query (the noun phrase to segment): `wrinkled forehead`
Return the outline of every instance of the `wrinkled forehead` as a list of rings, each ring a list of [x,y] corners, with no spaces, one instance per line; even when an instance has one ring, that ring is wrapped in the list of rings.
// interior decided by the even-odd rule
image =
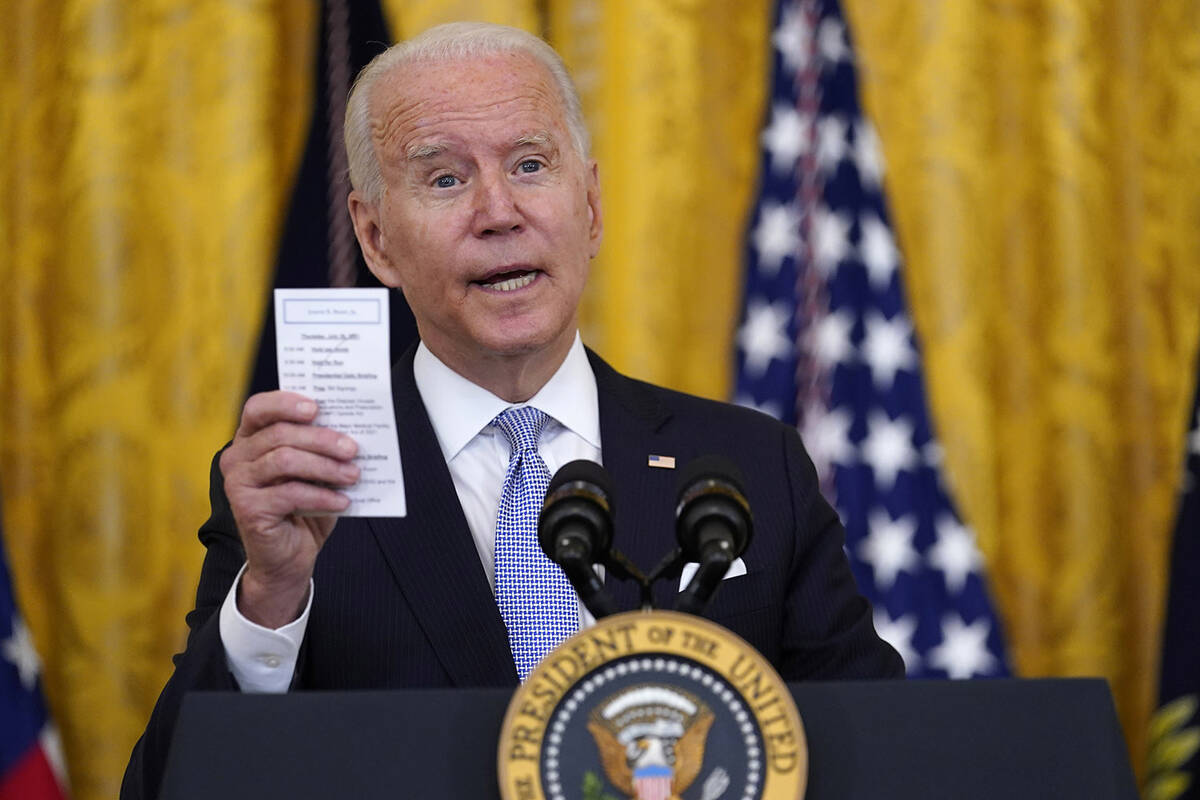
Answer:
[[[547,67],[531,55],[520,51],[457,57],[431,57],[400,63],[378,78],[369,97],[369,107],[373,133],[376,140],[396,134],[392,126],[413,115],[460,110],[467,113],[518,99],[539,105],[566,127],[566,104],[558,86]]]

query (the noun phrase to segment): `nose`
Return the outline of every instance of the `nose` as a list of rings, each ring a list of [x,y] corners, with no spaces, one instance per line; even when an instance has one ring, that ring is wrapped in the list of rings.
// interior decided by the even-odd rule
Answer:
[[[523,216],[517,205],[512,186],[506,174],[480,175],[475,196],[474,225],[476,237],[492,237],[520,231],[523,224]]]

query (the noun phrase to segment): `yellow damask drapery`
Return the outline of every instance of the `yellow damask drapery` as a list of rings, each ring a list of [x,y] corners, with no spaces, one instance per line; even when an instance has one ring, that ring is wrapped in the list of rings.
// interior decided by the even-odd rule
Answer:
[[[858,44],[867,107],[876,118],[890,170],[888,188],[907,267],[908,289],[922,341],[931,403],[945,446],[948,478],[984,550],[1015,666],[1021,676],[1101,675],[1110,680],[1135,762],[1145,754],[1147,718],[1155,697],[1167,549],[1181,471],[1200,320],[1200,4],[1193,0],[1007,0],[1003,2],[847,0]]]
[[[19,601],[44,661],[45,690],[62,733],[76,798],[115,798],[126,759],[183,638],[182,613],[192,604],[199,563],[194,531],[205,515],[206,461],[232,430],[257,334],[286,194],[301,143],[311,79],[313,10],[308,3],[57,0],[10,1],[0,31],[0,327],[0,460],[5,536]]]
[[[1155,665],[1165,552],[1200,313],[1200,30],[1196,0],[846,1],[866,94],[889,160],[888,187],[950,479],[963,513],[979,534],[1021,674],[1104,674],[1113,684],[1135,755],[1140,754]],[[48,694],[64,736],[77,798],[114,797],[125,760],[179,647],[202,553],[193,532],[206,513],[207,458],[232,430],[285,201],[306,121],[317,20],[315,5],[281,0],[127,3],[110,0],[11,0],[10,24],[0,30],[0,327],[0,472],[7,542],[19,595],[45,662]],[[563,0],[385,0],[392,28],[405,36],[450,18],[484,18],[518,25],[550,37],[578,77],[601,165],[607,238],[584,307],[585,336],[620,367],[641,377],[719,398],[727,393],[745,213],[753,192],[772,3]]]

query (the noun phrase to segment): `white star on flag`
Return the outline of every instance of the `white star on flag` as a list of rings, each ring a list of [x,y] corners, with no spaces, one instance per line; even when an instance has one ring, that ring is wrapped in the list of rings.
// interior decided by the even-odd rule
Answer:
[[[871,466],[875,481],[882,492],[894,488],[898,472],[911,470],[917,465],[917,455],[912,443],[913,431],[912,425],[903,416],[892,421],[882,411],[872,411],[868,421],[868,434],[861,444],[863,461]]]
[[[795,169],[798,159],[807,152],[809,140],[809,122],[795,108],[781,104],[775,104],[772,109],[770,125],[761,133],[761,142],[769,157],[771,171],[780,174],[789,174]]]
[[[848,465],[855,461],[855,449],[850,440],[849,432],[853,421],[851,414],[846,409],[834,409],[826,411],[809,413],[806,417],[802,434],[802,439],[817,464],[827,464]]]
[[[842,159],[846,157],[848,149],[847,142],[848,127],[845,121],[835,116],[827,116],[820,119],[817,124],[817,140],[816,161],[818,168],[823,172],[828,172],[834,170]]]
[[[751,301],[745,322],[738,336],[738,341],[745,354],[745,368],[750,374],[761,375],[772,360],[788,355],[793,345],[786,331],[791,318],[791,309],[786,302],[778,301],[772,305],[759,301]]]
[[[862,349],[864,359],[870,366],[874,383],[881,390],[886,390],[894,384],[896,373],[901,370],[911,371],[916,368],[917,359],[911,343],[911,326],[906,315],[898,313],[889,321],[877,312],[871,311],[866,314],[864,319],[865,333]]]
[[[996,660],[988,650],[986,642],[991,626],[985,618],[979,618],[968,627],[957,614],[950,613],[943,618],[942,626],[943,642],[929,651],[928,656],[929,663],[936,668],[944,670],[950,679],[967,679],[977,674],[985,675],[997,668]]]
[[[11,636],[0,645],[0,651],[6,660],[13,664],[17,669],[22,685],[29,691],[33,691],[36,686],[37,678],[40,671],[40,662],[29,630],[22,619],[18,616],[14,616]]]
[[[848,216],[843,213],[831,211],[824,207],[818,207],[813,214],[811,235],[812,241],[812,258],[814,266],[826,277],[831,276],[839,263],[851,253],[850,232],[852,225]]]
[[[877,189],[881,187],[884,170],[884,161],[880,142],[873,126],[869,121],[862,117],[855,126],[854,161],[861,181],[872,188]]]
[[[916,531],[916,521],[910,514],[893,521],[886,511],[876,510],[869,515],[869,535],[861,542],[858,552],[859,556],[872,567],[876,584],[884,591],[889,590],[895,582],[898,573],[902,571],[914,573],[919,563],[919,556],[913,545],[913,537]]]
[[[900,254],[890,230],[873,212],[860,217],[860,252],[863,262],[866,267],[870,284],[877,291],[882,291],[887,289],[900,264]]]
[[[825,315],[816,323],[813,350],[817,359],[828,368],[848,360],[854,352],[851,340],[851,332],[855,321],[848,311],[840,310]]]
[[[759,255],[759,264],[764,273],[772,275],[777,274],[784,259],[796,253],[800,243],[800,222],[798,212],[794,206],[771,203],[763,206],[761,216],[753,234],[754,245]]]
[[[824,59],[830,64],[835,64],[850,59],[851,53],[847,40],[845,26],[837,18],[827,17],[819,26],[817,38],[820,51]]]
[[[937,541],[927,552],[926,556],[929,563],[943,573],[947,589],[953,593],[961,593],[968,577],[982,567],[982,557],[976,545],[974,537],[970,529],[960,523],[951,516],[941,515],[936,522]]]
[[[809,43],[812,37],[812,30],[802,10],[798,6],[788,8],[783,14],[779,26],[772,35],[772,43],[781,54],[785,67],[791,71],[800,71],[808,66],[810,59]]]
[[[905,663],[906,671],[912,672],[920,665],[920,655],[911,643],[917,627],[917,619],[915,614],[902,615],[895,620],[884,610],[876,608],[874,614],[874,625],[879,636],[895,648]]]

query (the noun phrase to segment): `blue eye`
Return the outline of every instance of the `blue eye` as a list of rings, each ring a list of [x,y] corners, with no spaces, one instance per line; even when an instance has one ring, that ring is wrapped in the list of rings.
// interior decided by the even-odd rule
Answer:
[[[542,164],[536,160],[531,159],[520,162],[519,167],[520,171],[524,173],[534,173],[540,171]]]
[[[458,181],[454,176],[448,175],[442,175],[435,179],[434,185],[439,188],[450,188],[456,185]]]

